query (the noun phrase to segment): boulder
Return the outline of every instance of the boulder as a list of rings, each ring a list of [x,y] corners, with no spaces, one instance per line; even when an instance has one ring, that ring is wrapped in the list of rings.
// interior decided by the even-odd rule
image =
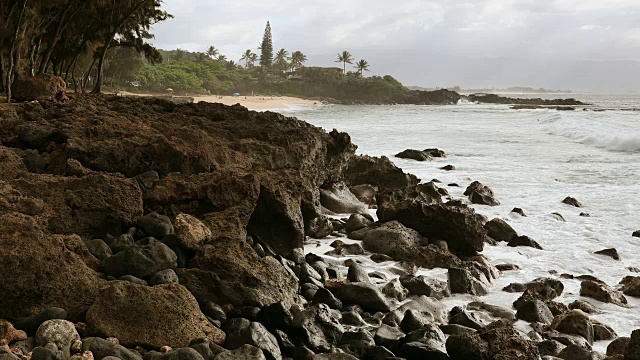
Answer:
[[[186,287],[200,301],[210,301],[220,304],[230,303],[236,305],[251,304],[264,306],[279,302],[292,305],[297,297],[298,282],[296,278],[290,273],[273,257],[259,257],[246,241],[226,240],[220,239],[200,248],[191,263],[194,268],[176,270],[180,283]]]
[[[517,207],[512,209],[511,213],[517,214],[523,217],[526,217],[526,215],[523,209]]]
[[[555,317],[550,327],[551,330],[555,330],[566,334],[577,335],[586,339],[591,344],[593,344],[594,338],[594,331],[592,322],[589,319],[588,315],[579,310],[570,310],[569,312]]]
[[[493,359],[512,359],[535,360],[539,359],[539,353],[535,342],[530,339],[513,328],[511,322],[504,320],[499,320],[481,329],[476,334],[470,334],[466,333],[453,335],[448,338],[446,342],[446,348],[451,360],[470,360]]]
[[[263,352],[260,348],[250,345],[246,345],[234,350],[228,350],[221,353],[216,356],[215,360],[267,360]]]
[[[575,301],[569,304],[568,308],[573,310],[574,309],[580,310],[588,314],[597,313],[598,309],[592,304],[586,301],[580,300],[575,300]]]
[[[562,203],[579,208],[583,206],[582,205],[578,200],[572,197],[567,197],[562,201]]]
[[[440,168],[441,170],[448,171],[452,171],[456,170],[456,167],[453,165],[447,165],[445,166]]]
[[[594,330],[594,341],[601,341],[612,340],[618,337],[615,331],[609,326],[598,322],[594,320],[592,322]]]
[[[396,327],[385,324],[383,324],[376,330],[374,338],[376,344],[382,346],[389,348],[393,347],[396,342],[406,335],[404,333],[403,331]]]
[[[640,329],[638,330],[634,330],[631,335],[630,340],[626,348],[624,360],[640,360]]]
[[[308,307],[303,310],[295,305],[292,309],[293,319],[293,326],[303,339],[306,344],[314,351],[319,352],[328,352],[332,347],[338,344],[344,333],[344,329],[338,320],[337,317],[326,304],[319,304]]]
[[[388,158],[384,156],[379,158],[365,155],[352,156],[349,161],[348,168],[345,173],[346,180],[352,185],[356,185],[369,184],[380,188],[401,189],[420,183],[415,175],[405,173],[391,162]]]
[[[377,203],[376,198],[376,194],[378,190],[375,186],[368,184],[357,185],[349,186],[350,192],[354,194],[360,201],[368,205],[376,205]]]
[[[564,348],[558,355],[557,353],[557,358],[561,359],[572,360],[605,360],[605,356],[596,352],[588,350],[576,345],[571,345]]]
[[[131,351],[124,347],[111,341],[95,337],[91,337],[83,340],[82,347],[82,351],[91,351],[95,360],[99,360],[108,357],[114,357],[123,360],[140,360],[142,359],[140,355]]]
[[[408,228],[396,221],[391,221],[369,231],[365,235],[363,241],[363,247],[367,250],[376,253],[393,256],[392,254],[403,252],[403,249],[415,247],[419,246],[422,238],[418,232]]]
[[[229,321],[226,328],[227,336],[225,342],[226,349],[234,350],[248,344],[261,349],[266,357],[271,360],[281,360],[282,356],[280,350],[277,340],[274,335],[269,332],[263,325],[257,322],[249,322],[248,320],[240,318],[236,318]]]
[[[621,291],[626,295],[634,297],[640,297],[640,277],[627,277],[621,281],[622,286]]]
[[[472,310],[482,311],[487,313],[493,317],[498,318],[506,319],[511,321],[515,321],[516,317],[511,309],[506,309],[508,308],[477,301],[467,304],[467,309]]]
[[[113,255],[111,248],[101,239],[91,239],[86,242],[87,249],[91,252],[91,254],[101,261]]]
[[[140,241],[134,245],[102,261],[101,265],[106,274],[116,277],[120,277],[126,275],[131,275],[140,278],[147,278],[162,270],[177,268],[177,256],[173,250],[161,242],[151,238],[140,240]]]
[[[518,247],[522,246],[527,247],[531,247],[537,249],[542,250],[542,247],[534,240],[527,236],[523,235],[524,236],[517,236],[512,238],[507,245],[511,247]]]
[[[313,298],[312,302],[317,304],[322,303],[327,304],[330,308],[335,309],[342,309],[343,305],[341,301],[334,296],[330,291],[324,288],[319,288],[316,292]]]
[[[360,282],[371,283],[371,280],[368,275],[366,271],[362,266],[355,262],[353,262],[348,269],[347,279],[352,282]]]
[[[390,281],[385,285],[383,286],[381,290],[383,294],[391,298],[395,299],[399,301],[403,301],[409,295],[409,291],[403,287],[399,279],[396,278]]]
[[[424,295],[430,297],[435,298],[440,300],[451,295],[449,288],[447,283],[434,279],[423,276],[404,275],[400,277],[400,283],[408,290],[411,295],[420,296]]]
[[[368,207],[357,199],[349,190],[345,183],[341,182],[333,182],[324,185],[320,190],[320,201],[323,207],[334,213],[342,214],[353,213],[368,214]]]
[[[611,249],[606,249],[594,252],[594,254],[597,254],[606,256],[610,257],[615,260],[620,260],[620,257],[616,249],[614,248],[609,248]]]
[[[448,273],[449,287],[452,293],[462,293],[481,296],[488,294],[488,284],[485,282],[476,278],[470,271],[464,268],[449,268]]]
[[[401,330],[408,333],[433,325],[429,317],[428,317],[416,310],[410,309],[404,313],[404,317],[400,323]]]
[[[611,342],[607,347],[606,351],[606,355],[612,357],[618,355],[624,356],[627,348],[631,340],[630,337],[619,337]]]
[[[634,231],[632,234],[632,237],[640,237],[640,230],[636,230],[638,231]]]
[[[551,300],[563,294],[564,286],[562,282],[558,280],[549,278],[538,278],[524,284],[513,283],[503,289],[503,291],[512,292],[522,292],[530,289],[535,298],[538,298],[542,300]]]
[[[510,242],[512,238],[519,236],[516,231],[505,221],[499,218],[495,218],[484,225],[484,227],[487,231],[487,235],[493,239],[497,241]]]
[[[363,282],[356,282],[354,283],[338,284],[334,287],[329,288],[334,295],[344,303],[359,305],[367,311],[374,312],[387,312],[391,309],[379,289],[374,284]]]
[[[165,348],[161,349],[161,352],[156,351],[152,351],[148,352],[144,355],[144,360],[205,360],[201,354],[196,350],[189,347],[177,349]]]
[[[407,149],[395,155],[395,157],[396,157],[404,159],[409,159],[419,161],[430,161],[432,157],[428,154],[424,152],[419,150]]]
[[[417,298],[407,302],[394,311],[400,322],[407,310],[415,310],[419,312],[432,322],[437,323],[447,323],[448,317],[447,309],[443,303],[436,299],[425,296],[421,296]]]
[[[477,181],[475,181],[469,185],[465,191],[464,195],[469,197],[470,201],[474,204],[487,205],[492,206],[496,206],[500,204],[500,202],[496,200],[493,191],[489,187],[484,185]]]
[[[179,283],[179,279],[176,273],[173,269],[165,269],[167,270],[162,270],[154,274],[149,281],[149,284],[152,286],[164,284],[175,283]]]
[[[56,319],[54,320],[47,320],[39,327],[35,337],[37,346],[44,346],[50,343],[52,343],[56,345],[58,349],[64,352],[66,356],[70,356],[71,348],[76,341],[80,341],[81,339],[73,323],[65,320]]]
[[[387,199],[379,199],[379,206],[377,214],[380,221],[385,222],[396,220],[404,225],[417,231],[422,235],[430,239],[441,239],[447,242],[449,250],[457,254],[471,256],[475,255],[483,249],[485,241],[487,235],[482,223],[471,208],[450,206],[443,204],[430,204],[422,202],[409,200],[397,201],[391,201]]]
[[[64,102],[68,99],[66,95],[66,85],[63,79],[60,77],[48,74],[39,74],[39,75],[27,77],[21,77],[16,80],[12,87],[12,95],[15,100],[20,101],[49,101]]]
[[[358,359],[363,357],[368,350],[376,345],[372,335],[367,331],[363,329],[359,329],[361,330],[345,332],[342,337],[339,344],[340,349],[344,350],[347,354],[332,354],[334,355],[333,359]],[[339,356],[343,355],[343,357]]]
[[[531,300],[526,300],[522,302],[517,311],[516,315],[518,319],[526,321],[532,323],[536,322],[544,324],[551,324],[554,318],[552,313],[548,306],[542,301],[537,299]]]
[[[191,340],[205,337],[217,344],[223,344],[226,335],[220,330],[209,323],[200,310],[196,299],[183,286],[176,284],[167,284],[150,287],[115,280],[98,292],[96,300],[87,313],[87,324],[91,333],[105,336],[118,338],[122,344],[132,346],[138,345],[159,348],[163,346],[180,347],[187,346]]]
[[[23,318],[16,322],[15,327],[20,330],[24,330],[29,336],[34,336],[41,324],[48,320],[59,319],[63,320],[67,318],[68,314],[64,309],[52,307],[34,315],[24,318]]]
[[[88,309],[95,299],[97,288],[102,284],[96,273],[86,266],[81,257],[67,249],[62,236],[47,234],[33,217],[17,213],[0,214],[0,273],[12,275],[4,277],[0,285],[0,318],[11,320],[35,315],[49,308],[54,307],[66,309],[70,318],[75,318]]]
[[[603,302],[610,303],[620,306],[627,306],[627,301],[624,295],[620,292],[611,288],[607,285],[602,283],[598,283],[590,280],[586,280],[581,282],[580,296],[589,297]]]
[[[196,250],[206,243],[206,241],[211,239],[213,235],[210,229],[197,218],[188,214],[181,213],[177,215],[174,222],[174,228],[175,234],[180,244],[187,249]]]
[[[361,214],[352,214],[347,221],[345,225],[345,230],[349,233],[359,230],[363,228],[368,227],[374,223],[369,218]]]
[[[334,230],[333,225],[329,218],[323,215],[315,218],[309,222],[308,227],[307,225],[306,235],[312,238],[321,239],[326,237],[332,234]]]

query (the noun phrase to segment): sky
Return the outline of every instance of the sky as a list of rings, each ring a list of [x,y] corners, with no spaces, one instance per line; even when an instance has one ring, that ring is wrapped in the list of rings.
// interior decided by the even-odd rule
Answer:
[[[459,85],[466,88],[524,86],[580,91],[617,93],[640,92],[640,0],[340,0],[225,0],[164,0],[164,8],[176,17],[154,26],[155,46],[167,50],[179,48],[191,51],[202,51],[213,45],[229,58],[237,61],[247,48],[257,52],[267,20],[272,24],[274,49],[300,50],[308,56],[307,66],[339,66],[335,62],[338,52],[349,50],[357,60],[366,59],[371,65],[371,75],[390,74],[405,84],[426,87],[445,87]]]

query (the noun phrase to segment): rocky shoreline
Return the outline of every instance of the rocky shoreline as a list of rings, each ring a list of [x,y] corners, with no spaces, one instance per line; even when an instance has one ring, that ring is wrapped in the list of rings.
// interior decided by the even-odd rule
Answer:
[[[555,300],[563,291],[562,277],[582,279],[581,296],[626,307],[626,296],[640,296],[640,276],[622,279],[620,287],[612,288],[592,276],[566,274],[509,285],[504,291],[523,293],[510,310],[481,302],[501,272],[516,268],[516,264],[492,264],[480,254],[485,246],[497,242],[541,248],[533,239],[515,232],[503,219],[485,219],[466,204],[496,205],[499,201],[490,188],[476,181],[468,186],[465,199],[450,199],[445,188],[435,181],[425,183],[396,167],[388,158],[358,156],[348,134],[333,131],[328,133],[297,119],[217,104],[176,104],[160,99],[104,97],[77,97],[64,104],[43,101],[0,106],[0,272],[4,274],[0,292],[0,360],[28,359],[121,360],[330,359],[605,359],[592,349],[593,342],[618,337],[607,325],[588,318],[596,308],[584,300],[566,305]],[[608,359],[640,360],[640,330],[612,342],[606,354]],[[454,293],[472,294],[480,300],[450,310],[440,301]],[[346,238],[351,241],[334,240],[328,254],[303,251],[317,239]],[[424,161],[447,154],[437,149],[403,151],[410,158]],[[416,274],[419,268],[444,268],[449,273],[447,282]],[[365,271],[364,260],[386,265],[393,275]],[[524,333],[513,325],[518,319],[531,324],[532,332]],[[565,203],[580,207],[578,200],[567,198]],[[615,248],[602,253],[614,257]],[[377,219],[369,214],[375,207]]]

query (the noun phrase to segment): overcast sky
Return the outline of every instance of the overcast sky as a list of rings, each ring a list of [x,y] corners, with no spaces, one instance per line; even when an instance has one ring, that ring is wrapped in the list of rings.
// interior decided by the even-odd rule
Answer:
[[[406,84],[430,87],[461,85],[465,87],[488,87],[527,86],[613,92],[640,91],[640,0],[333,0],[165,0],[165,7],[175,18],[155,26],[156,46],[165,49],[181,48],[192,51],[203,51],[212,44],[230,59],[238,60],[247,47],[256,51],[267,21],[272,22],[274,49],[300,50],[308,55],[308,65],[335,66],[334,60],[339,51],[348,50],[358,59],[364,58],[371,63],[371,74],[391,74]]]

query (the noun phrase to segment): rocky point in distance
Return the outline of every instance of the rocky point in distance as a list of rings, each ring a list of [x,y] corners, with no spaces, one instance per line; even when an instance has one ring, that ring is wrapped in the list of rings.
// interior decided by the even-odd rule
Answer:
[[[503,241],[512,246],[537,246],[535,240],[518,233],[503,220],[480,217],[468,204],[496,205],[499,200],[490,188],[476,181],[468,186],[465,199],[450,199],[445,188],[435,181],[425,183],[396,167],[388,158],[358,156],[348,134],[333,131],[329,133],[299,120],[272,113],[255,113],[240,107],[205,103],[176,105],[166,100],[101,96],[72,96],[65,104],[45,100],[0,106],[0,270],[4,275],[0,288],[0,359],[5,360],[28,359],[121,360],[330,359],[597,359],[605,356],[592,350],[592,342],[618,337],[608,326],[589,318],[598,309],[585,300],[567,304],[556,301],[563,291],[562,277],[582,279],[581,295],[625,307],[627,296],[640,296],[640,277],[626,277],[620,291],[591,276],[566,274],[509,285],[503,291],[523,293],[510,310],[478,301],[450,309],[440,301],[455,292],[482,297],[501,273],[518,268],[516,264],[492,264],[480,254],[487,244]],[[616,338],[606,351],[609,359],[639,359],[640,330],[629,337]],[[333,241],[330,254],[303,253],[309,239],[335,236],[356,241]],[[386,262],[399,277],[364,271],[361,261]],[[448,282],[416,275],[417,268],[447,268]],[[447,156],[441,149],[408,151],[419,160]],[[529,322],[534,330],[527,334],[513,327],[516,320]],[[566,198],[566,206],[581,206],[577,199]],[[369,215],[369,208],[377,208],[377,222]],[[347,219],[327,215],[347,213]]]

